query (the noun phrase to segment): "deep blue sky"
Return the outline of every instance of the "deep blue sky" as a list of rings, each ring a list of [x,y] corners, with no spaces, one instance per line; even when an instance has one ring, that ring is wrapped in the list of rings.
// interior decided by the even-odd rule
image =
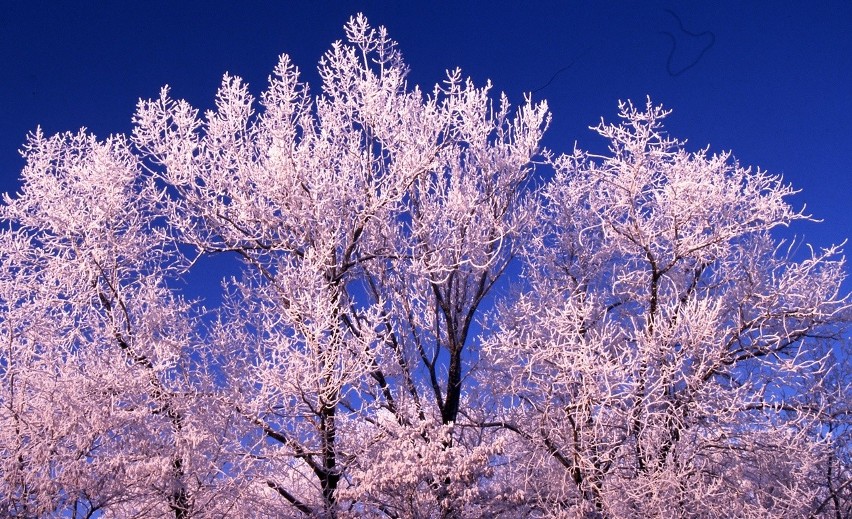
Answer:
[[[852,2],[762,2],[722,1],[679,5],[675,1],[627,2],[378,2],[171,2],[45,2],[0,0],[0,191],[15,191],[22,161],[17,152],[27,133],[40,124],[48,134],[85,127],[99,135],[128,131],[137,98],[155,97],[163,84],[172,85],[172,94],[207,109],[224,71],[244,77],[259,94],[280,53],[289,53],[304,72],[304,77],[316,85],[315,63],[333,40],[343,38],[342,26],[352,14],[362,10],[374,25],[385,25],[400,46],[412,71],[411,80],[427,88],[442,79],[445,69],[459,66],[479,84],[488,79],[517,102],[523,93],[548,85],[534,95],[548,100],[555,119],[545,144],[556,151],[570,151],[575,140],[581,148],[599,149],[604,143],[586,128],[603,117],[614,119],[617,100],[630,98],[642,104],[646,96],[675,110],[668,123],[671,135],[688,139],[692,150],[709,144],[714,151],[732,149],[741,162],[780,173],[803,192],[792,201],[826,222],[793,229],[819,247],[848,238],[852,224],[849,205],[852,177]]]

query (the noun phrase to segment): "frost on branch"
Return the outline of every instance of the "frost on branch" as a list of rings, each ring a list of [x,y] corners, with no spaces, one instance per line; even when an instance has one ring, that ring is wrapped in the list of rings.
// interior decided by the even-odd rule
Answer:
[[[242,79],[225,74],[211,110],[200,111],[163,88],[158,98],[139,102],[132,136],[99,140],[85,133],[30,137],[20,193],[4,198],[0,239],[0,515],[15,517],[463,517],[795,516],[845,513],[849,506],[849,370],[841,371],[835,347],[849,304],[839,292],[844,266],[836,246],[803,258],[799,247],[778,241],[773,230],[805,217],[788,205],[794,190],[766,172],[741,168],[728,154],[692,153],[662,132],[667,110],[622,104],[620,123],[595,128],[612,146],[603,158],[578,151],[555,158],[538,147],[549,120],[546,105],[526,98],[517,108],[454,71],[429,93],[407,84],[407,67],[386,31],[356,16],[318,64],[322,86],[312,93],[289,58],[282,55],[258,103]],[[218,294],[204,266],[212,256],[233,262]],[[207,301],[185,300],[180,294],[204,275]],[[552,179],[532,181],[535,163],[556,169]],[[520,266],[514,291],[494,288]]]

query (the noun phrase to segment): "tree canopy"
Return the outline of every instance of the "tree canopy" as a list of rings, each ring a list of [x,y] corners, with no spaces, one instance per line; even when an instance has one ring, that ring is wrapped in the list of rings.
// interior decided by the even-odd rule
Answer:
[[[36,131],[27,141],[21,191],[4,197],[0,219],[0,514],[12,517],[692,517],[844,517],[852,513],[848,359],[842,339],[851,301],[840,291],[846,268],[839,245],[817,250],[779,236],[776,229],[810,217],[790,204],[795,190],[776,175],[739,165],[728,152],[690,151],[662,127],[669,111],[652,103],[620,103],[618,121],[593,128],[610,145],[600,156],[577,149],[563,155],[539,147],[550,119],[546,103],[526,97],[518,107],[453,71],[429,92],[406,83],[406,66],[388,33],[356,15],[320,62],[321,91],[313,94],[288,56],[282,56],[258,101],[241,79],[225,74],[213,109],[203,113],[163,89],[158,99],[139,101],[132,134],[99,140],[85,131],[48,136]],[[231,257],[241,265],[239,276],[200,270],[211,256]],[[185,296],[189,281],[222,286],[214,303]]]

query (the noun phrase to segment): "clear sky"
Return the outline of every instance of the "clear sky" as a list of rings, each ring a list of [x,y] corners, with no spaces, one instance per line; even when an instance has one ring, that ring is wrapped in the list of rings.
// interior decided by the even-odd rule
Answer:
[[[316,62],[333,40],[343,38],[342,24],[357,11],[364,12],[373,25],[385,25],[399,45],[411,69],[411,80],[427,89],[443,78],[444,70],[458,66],[479,84],[488,79],[517,102],[528,91],[548,100],[554,119],[544,144],[557,151],[571,151],[575,141],[583,149],[600,149],[604,142],[587,129],[602,117],[613,119],[619,98],[643,102],[646,96],[675,110],[667,125],[672,136],[688,139],[691,150],[710,144],[711,151],[732,150],[742,163],[778,172],[803,192],[792,201],[825,222],[798,226],[792,230],[818,247],[852,236],[849,196],[852,191],[852,1],[797,2],[743,1],[690,2],[502,1],[485,2],[399,1],[336,2],[244,1],[47,2],[0,0],[0,191],[14,191],[23,162],[17,152],[27,133],[40,124],[48,134],[85,127],[100,136],[128,131],[137,98],[155,97],[163,84],[172,85],[172,94],[203,108],[210,107],[222,74],[227,71],[249,80],[256,95],[262,90],[279,54],[289,53],[318,92]]]

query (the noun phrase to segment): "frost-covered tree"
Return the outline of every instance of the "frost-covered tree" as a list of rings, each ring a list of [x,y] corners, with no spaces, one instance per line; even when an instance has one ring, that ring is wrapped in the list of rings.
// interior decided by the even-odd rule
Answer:
[[[173,511],[176,517],[187,517],[189,489],[206,469],[194,461],[194,419],[186,411],[185,353],[191,345],[191,327],[184,304],[166,289],[164,281],[174,262],[150,228],[151,211],[142,196],[151,186],[140,179],[138,163],[124,138],[115,137],[101,143],[82,133],[46,137],[39,132],[31,136],[24,152],[23,190],[14,198],[5,197],[2,216],[7,225],[0,233],[0,306],[4,344],[0,357],[2,464],[0,514],[17,518],[68,514],[85,518],[106,509],[125,516]],[[198,471],[190,482],[186,471]]]
[[[478,308],[507,263],[523,208],[517,205],[547,118],[546,107],[526,102],[513,116],[504,97],[495,109],[487,87],[478,88],[455,72],[429,95],[407,87],[405,67],[393,42],[358,16],[346,26],[349,44],[336,43],[320,62],[323,92],[312,99],[293,65],[283,56],[261,100],[263,111],[255,117],[252,98],[240,79],[225,76],[215,108],[200,119],[196,110],[162,92],[160,99],[139,104],[133,140],[150,164],[149,172],[158,188],[151,203],[163,217],[174,249],[194,254],[235,254],[246,264],[243,277],[226,282],[226,300],[205,346],[219,382],[215,390],[221,404],[233,411],[232,468],[243,482],[261,482],[264,492],[245,488],[259,508],[333,516],[344,510],[380,511],[400,517],[422,512],[391,501],[402,494],[425,493],[435,510],[452,513],[457,495],[467,490],[488,459],[470,454],[475,447],[451,431],[462,406],[465,351]],[[374,461],[388,449],[415,452],[393,470]],[[460,464],[474,463],[466,480],[450,475]]]
[[[321,91],[313,95],[288,57],[282,56],[257,103],[241,79],[225,75],[214,108],[203,114],[164,88],[157,99],[139,102],[132,135],[99,141],[86,133],[30,137],[20,193],[4,198],[0,239],[0,514],[13,517],[454,517],[840,514],[849,508],[848,377],[831,354],[848,302],[838,292],[844,269],[836,247],[806,257],[772,237],[773,228],[805,217],[785,201],[794,191],[766,172],[742,169],[727,156],[690,153],[660,132],[661,108],[622,105],[623,124],[597,127],[613,143],[608,158],[576,153],[551,160],[538,146],[549,120],[546,105],[527,99],[516,108],[453,71],[428,94],[406,83],[407,68],[387,32],[355,16],[320,62]],[[240,266],[210,302],[182,298],[183,288],[214,255]],[[505,271],[522,267],[515,292],[492,290]],[[556,170],[551,180],[531,179],[535,162]]]
[[[837,247],[802,255],[799,246],[774,239],[771,230],[808,216],[793,210],[786,199],[795,192],[777,176],[742,167],[725,154],[690,153],[663,132],[661,120],[669,113],[648,103],[644,110],[622,103],[619,124],[601,124],[594,129],[610,141],[608,156],[596,157],[580,151],[554,159],[555,179],[542,188],[538,234],[526,241],[526,288],[499,313],[498,332],[489,341],[489,357],[494,367],[493,378],[503,381],[501,417],[489,424],[513,431],[525,441],[507,471],[521,471],[529,501],[545,512],[615,517],[697,515],[751,517],[807,515],[824,490],[812,483],[826,449],[825,413],[840,402],[826,378],[834,368],[822,347],[822,340],[840,337],[838,325],[850,303],[839,293],[844,264]]]

